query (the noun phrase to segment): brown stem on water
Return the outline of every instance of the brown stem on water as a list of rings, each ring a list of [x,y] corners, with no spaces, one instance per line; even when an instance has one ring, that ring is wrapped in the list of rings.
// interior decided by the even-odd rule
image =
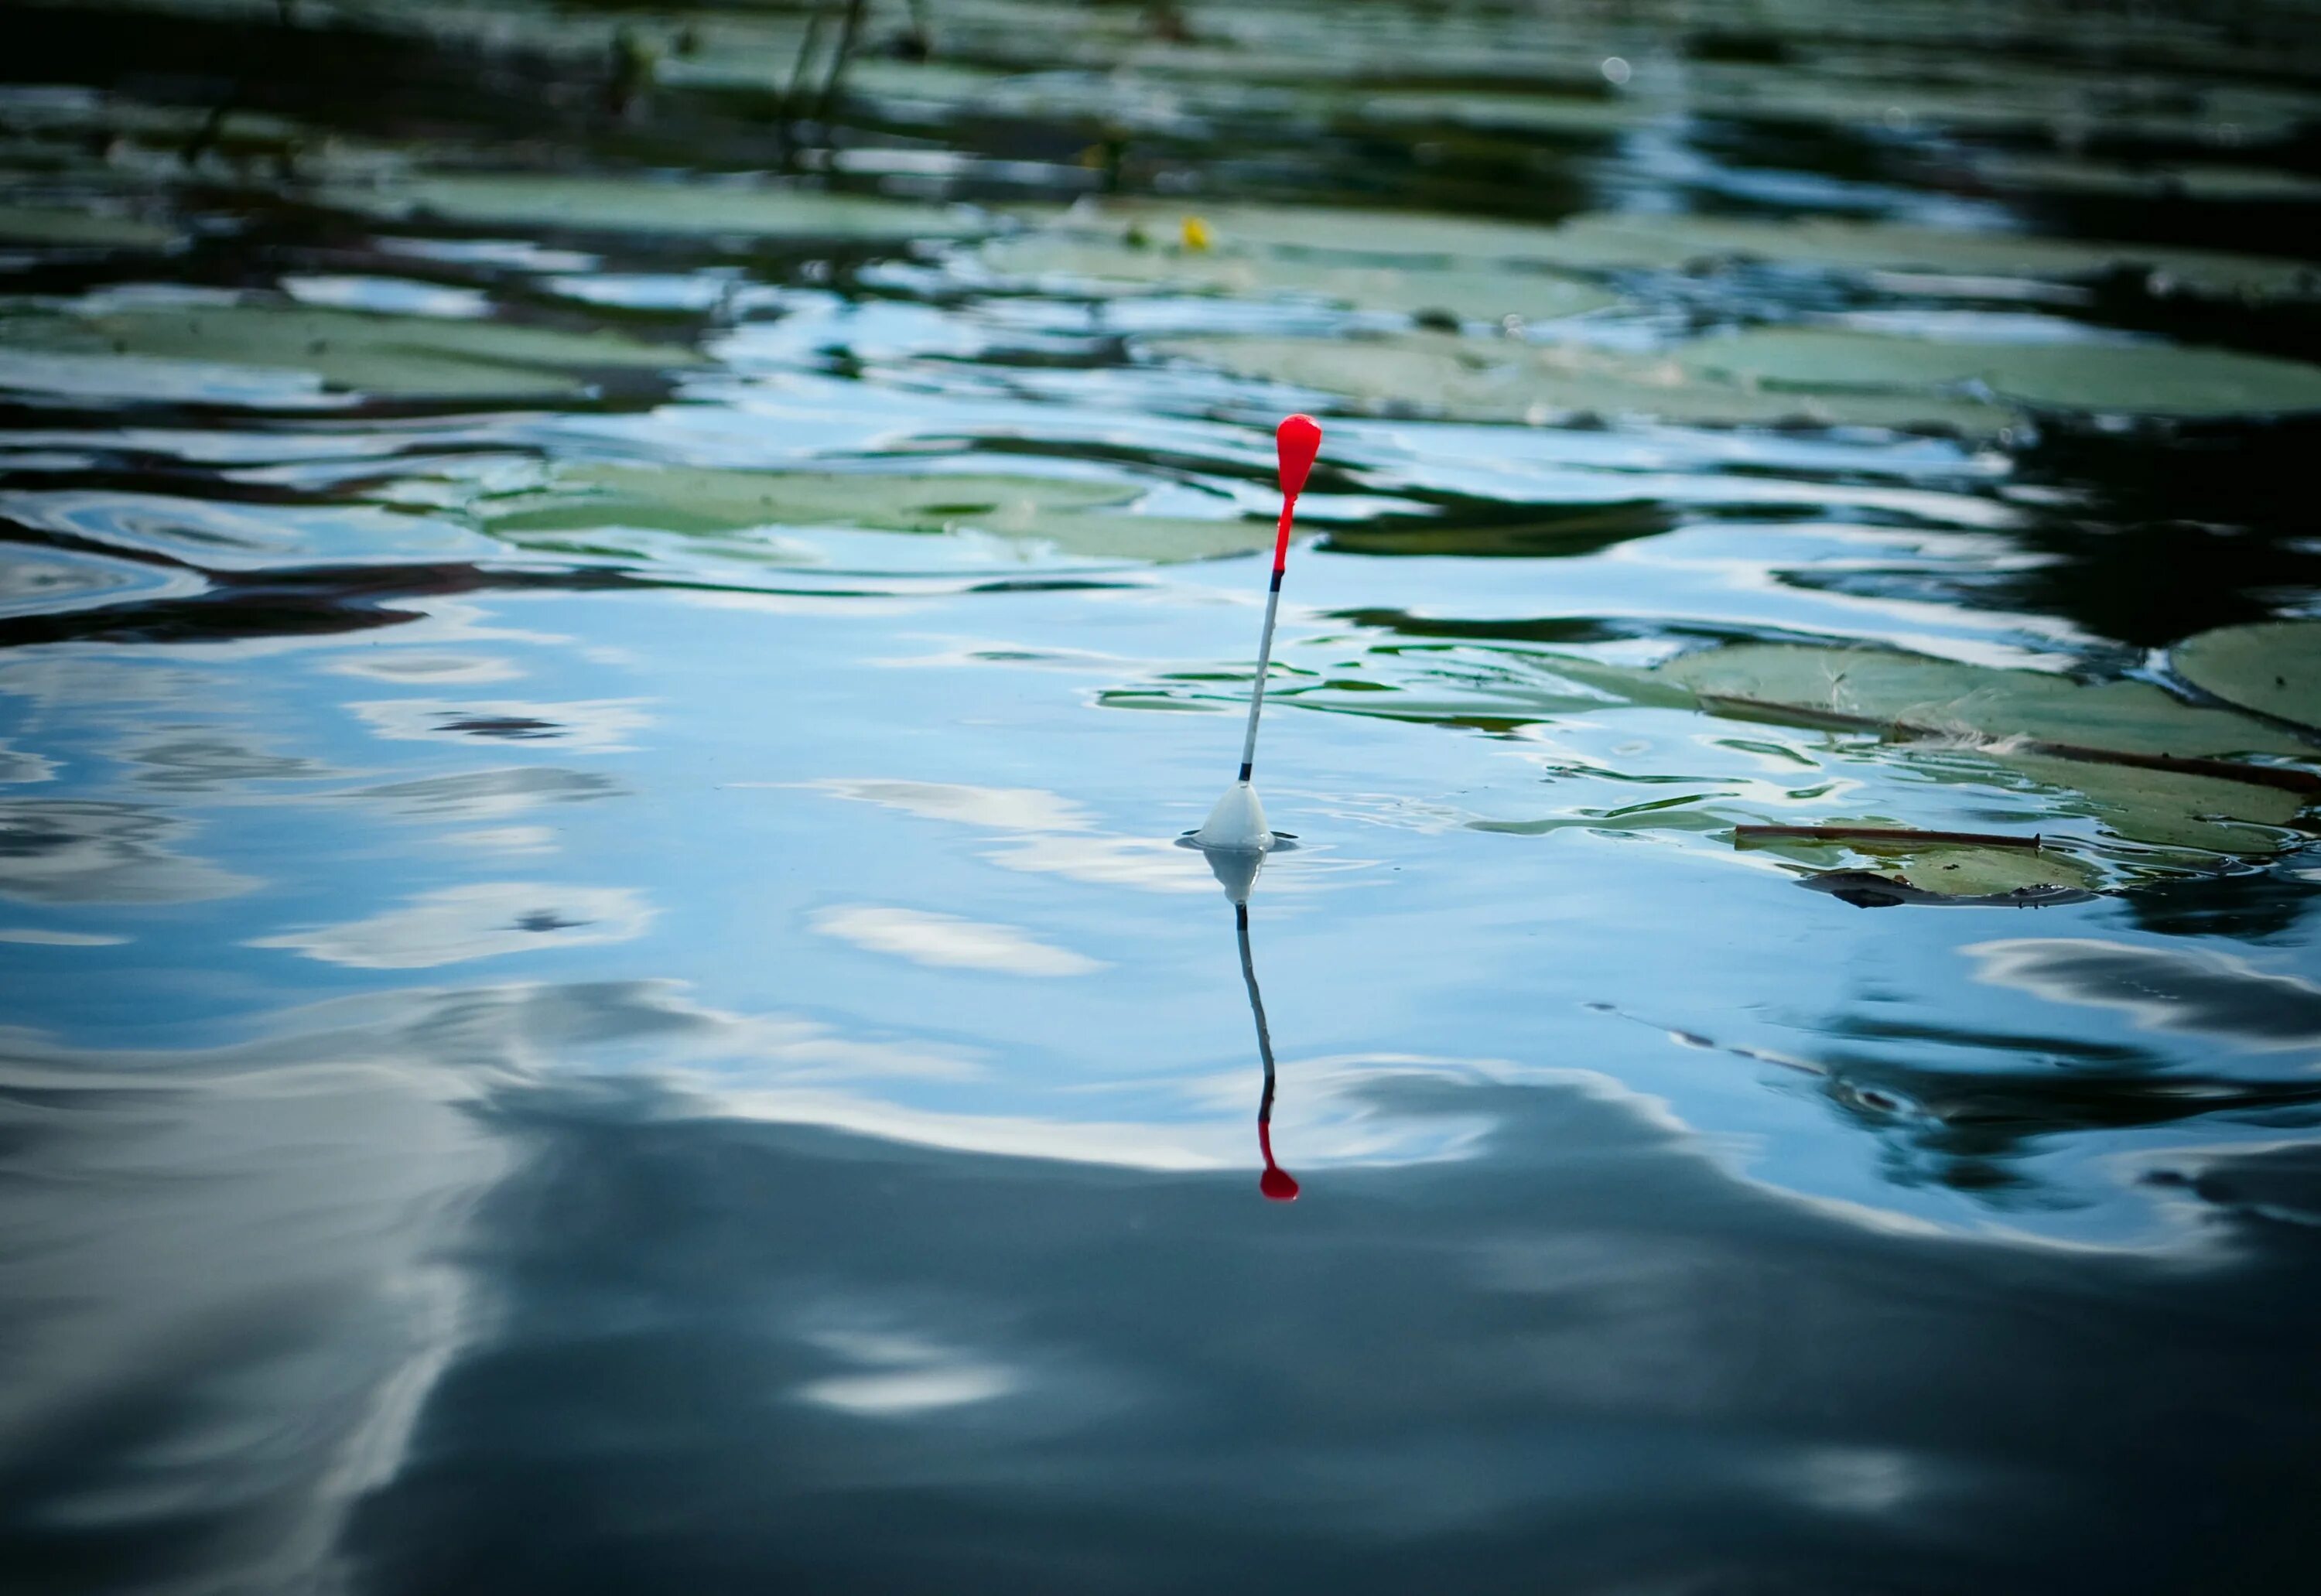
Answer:
[[[801,116],[807,78],[817,49],[824,14],[824,9],[818,5],[807,17],[788,86],[780,97],[780,110],[786,149],[794,153],[796,143],[796,126]]]
[[[842,90],[842,79],[855,48],[868,0],[849,0],[838,43],[819,99],[816,119],[825,129],[825,138]]]
[[[2014,848],[2035,851],[2042,847],[2042,837],[1902,828],[1842,825],[1736,825],[1733,830],[1735,846],[1761,841],[1795,840],[1843,843],[1872,842],[1902,844],[1936,844]]]

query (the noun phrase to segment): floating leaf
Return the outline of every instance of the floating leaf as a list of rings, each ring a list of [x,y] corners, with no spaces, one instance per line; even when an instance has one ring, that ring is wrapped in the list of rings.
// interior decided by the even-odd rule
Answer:
[[[2285,296],[2321,294],[2321,272],[2297,260],[2211,251],[1810,218],[1771,221],[1682,214],[1588,213],[1550,225],[1408,212],[1290,206],[1215,206],[1202,211],[1219,247],[1287,248],[1376,257],[1526,263],[1573,271],[1679,270],[1707,263],[1751,260],[1852,272],[1904,271],[2063,280],[2097,278],[2124,269],[2162,272],[2180,284],[2211,293]],[[1093,214],[1108,225],[1173,225],[1173,213],[1148,204],[1111,205]]]
[[[2087,901],[2098,895],[2089,889],[2058,883],[2028,883],[1981,892],[1967,890],[1954,879],[1931,874],[1922,868],[1916,877],[1861,870],[1834,870],[1805,875],[1798,883],[1863,907],[1896,907],[1907,904],[1979,907],[2042,907]],[[1954,864],[1933,866],[1933,870],[1953,870],[1966,867]]]
[[[1991,755],[1999,763],[2061,797],[2055,803],[2057,813],[2094,817],[2116,835],[2158,848],[2253,855],[2273,853],[2301,840],[2292,829],[2306,802],[2298,793],[2278,787],[2207,774],[1999,751]]]
[[[1103,292],[1170,290],[1187,293],[1312,296],[1365,308],[1412,315],[1440,313],[1470,320],[1543,320],[1571,315],[1616,304],[1616,296],[1591,284],[1519,268],[1464,265],[1360,264],[1273,252],[1142,247],[1079,231],[1048,230],[995,242],[984,251],[983,264],[1003,277],[1044,282],[1061,281]]]
[[[2299,841],[2302,809],[2321,792],[2321,779],[2303,766],[2241,762],[2227,755],[2315,755],[2293,733],[2236,712],[2189,705],[2148,682],[2084,683],[2043,672],[1972,665],[1892,651],[1732,643],[1641,668],[1555,653],[1437,644],[1397,645],[1360,692],[1335,679],[1279,689],[1281,702],[1341,713],[1507,732],[1548,723],[1555,743],[1597,752],[1556,774],[1561,807],[1547,817],[1477,819],[1478,829],[1536,835],[1562,830],[1704,833],[1740,825],[1836,825],[2042,834],[2084,865],[2070,880],[1997,860],[1964,878],[2001,890],[2043,882],[2097,884],[2095,854],[2112,880],[2213,869],[2213,856],[2271,854]],[[1667,729],[1670,711],[1706,710],[1725,720],[1877,734],[1879,740],[1768,743]],[[1887,813],[1844,823],[1806,806],[1842,791],[1883,805]],[[1671,762],[1656,769],[1639,751],[1664,747]],[[1860,853],[1893,851],[1866,838],[1845,844]],[[1809,853],[1799,857],[1834,866],[1841,855]],[[1742,754],[1739,761],[1702,756],[1720,748]],[[1793,839],[1785,847],[1832,845]]]
[[[2170,653],[2173,669],[2187,681],[2225,701],[2306,726],[2321,729],[2321,621],[2307,619],[2226,627],[2206,633],[2178,644]]]
[[[549,491],[478,506],[494,535],[530,543],[626,529],[711,538],[773,528],[848,527],[920,534],[968,531],[1048,544],[1075,555],[1156,561],[1195,560],[1270,546],[1274,528],[1263,520],[1143,516],[1128,510],[1144,490],[1135,486],[1077,478],[878,472],[756,472],[707,469],[595,465],[568,470]],[[726,552],[765,556],[779,549],[762,539],[733,543]]]
[[[0,204],[0,240],[9,243],[74,248],[159,250],[172,244],[180,236],[175,229],[100,210]]]
[[[196,363],[191,393],[170,392],[169,397],[210,397],[226,403],[295,402],[296,388],[250,379],[250,373],[283,369],[305,373],[315,384],[381,395],[457,397],[552,395],[579,391],[587,370],[657,369],[695,363],[700,357],[683,348],[650,345],[604,333],[580,333],[487,321],[405,316],[263,305],[143,306],[139,307],[0,319],[0,386],[141,397],[154,360]]]
[[[1687,370],[1768,387],[1825,393],[1831,389],[1925,390],[1977,385],[2011,401],[2047,408],[2180,416],[2284,414],[2321,410],[2321,367],[2265,356],[2160,343],[2038,342],[1975,343],[1889,335],[1842,328],[1756,329],[1695,342],[1676,351],[1675,358]]]
[[[2024,738],[2102,752],[2198,760],[2247,753],[2299,754],[2312,752],[2298,738],[2242,715],[2189,705],[2151,684],[2125,680],[2088,684],[2046,672],[1973,665],[1889,650],[1743,643],[1679,656],[1653,673],[1700,695],[1770,714],[1784,709],[1833,716],[1848,722],[1992,740]]]
[[[1789,838],[1768,841],[1735,839],[1736,845],[1764,850],[1813,870],[1803,883],[1839,894],[1854,902],[1959,902],[2017,907],[2030,903],[2075,901],[2092,895],[2100,881],[2089,865],[2060,848],[1976,845],[1898,835],[1882,839],[1857,836],[1841,842]]]
[[[1524,558],[1583,554],[1668,531],[1679,519],[1667,504],[1655,498],[1572,504],[1503,504],[1465,508],[1453,515],[1424,517],[1391,516],[1331,525],[1317,546],[1328,552],[1375,555],[1457,556],[1473,558]]]
[[[1468,421],[1539,421],[1579,415],[1641,417],[1704,425],[1861,425],[1891,428],[1946,428],[1972,435],[1995,432],[2010,419],[2007,409],[1963,397],[1918,397],[1861,392],[1794,393],[1753,388],[1688,369],[1674,360],[1575,346],[1538,346],[1513,339],[1470,339],[1431,332],[1336,340],[1256,337],[1190,337],[1157,340],[1155,351],[1214,365],[1239,375],[1338,395],[1370,409],[1429,411]]]
[[[912,239],[957,237],[987,230],[963,208],[735,182],[517,175],[451,176],[426,177],[378,190],[341,189],[329,196],[341,207],[397,218],[420,216],[459,224],[598,232],[900,242]]]
[[[1975,158],[1976,173],[1995,185],[2064,192],[2231,203],[2311,203],[2321,199],[2321,180],[2296,172],[2268,168],[2204,163],[2134,164],[2064,156],[2040,156],[1991,152]]]

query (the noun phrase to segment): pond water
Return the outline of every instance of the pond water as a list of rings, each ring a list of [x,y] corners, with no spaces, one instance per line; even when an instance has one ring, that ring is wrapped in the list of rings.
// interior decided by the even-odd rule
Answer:
[[[877,5],[714,9],[188,3],[0,8],[0,1582],[11,1591],[1461,1590],[1607,1591],[2305,1589],[2321,1476],[2321,559],[2308,490],[2321,426],[2321,35],[2297,6],[1670,6]],[[1289,563],[1256,776],[1284,848],[1242,896],[1179,841],[1233,774],[1274,530],[1273,424],[1302,408],[1326,431]],[[1750,833],[1764,825],[1975,834],[1981,842]]]

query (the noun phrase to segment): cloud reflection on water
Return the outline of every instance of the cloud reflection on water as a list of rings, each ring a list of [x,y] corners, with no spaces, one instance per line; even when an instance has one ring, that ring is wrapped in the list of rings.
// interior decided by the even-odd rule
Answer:
[[[291,950],[330,963],[374,970],[424,968],[505,954],[632,940],[647,933],[657,913],[636,889],[515,882],[476,882],[419,895],[402,907],[360,919],[251,939],[246,946]]]

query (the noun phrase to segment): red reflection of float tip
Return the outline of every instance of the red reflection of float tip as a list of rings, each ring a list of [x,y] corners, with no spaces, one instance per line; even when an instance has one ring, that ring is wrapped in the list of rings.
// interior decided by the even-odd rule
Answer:
[[[1277,439],[1281,488],[1286,497],[1294,499],[1304,488],[1322,441],[1322,428],[1313,418],[1301,413],[1289,415],[1278,425]]]

